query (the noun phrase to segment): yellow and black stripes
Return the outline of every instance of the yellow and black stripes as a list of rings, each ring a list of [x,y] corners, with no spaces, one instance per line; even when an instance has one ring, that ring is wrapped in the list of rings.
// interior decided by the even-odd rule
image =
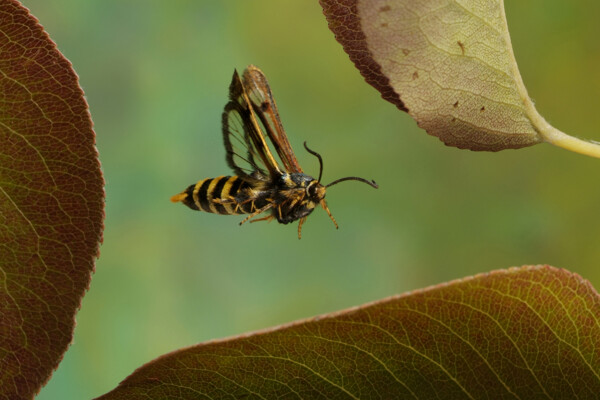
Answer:
[[[170,201],[177,202],[181,202],[190,208],[196,210],[224,215],[229,215],[249,213],[255,212],[258,207],[267,203],[263,201],[258,201],[257,194],[253,189],[249,183],[237,176],[220,176],[220,177],[204,179],[189,187],[181,193],[172,197]]]

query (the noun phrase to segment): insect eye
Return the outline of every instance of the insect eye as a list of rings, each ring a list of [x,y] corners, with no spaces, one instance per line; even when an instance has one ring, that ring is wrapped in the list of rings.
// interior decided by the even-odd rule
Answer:
[[[315,197],[317,193],[317,186],[314,182],[310,184],[309,185],[307,188],[307,192],[310,197]]]

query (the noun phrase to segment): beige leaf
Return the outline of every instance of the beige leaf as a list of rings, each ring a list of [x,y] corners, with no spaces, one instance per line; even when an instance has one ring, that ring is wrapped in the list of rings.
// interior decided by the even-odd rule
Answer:
[[[466,149],[496,151],[509,148],[520,148],[543,142],[547,142],[592,156],[600,157],[600,145],[571,137],[550,126],[536,110],[522,81],[512,49],[502,0],[320,0],[330,28],[368,82],[382,92],[383,97],[409,113],[428,133],[437,136],[448,145]]]

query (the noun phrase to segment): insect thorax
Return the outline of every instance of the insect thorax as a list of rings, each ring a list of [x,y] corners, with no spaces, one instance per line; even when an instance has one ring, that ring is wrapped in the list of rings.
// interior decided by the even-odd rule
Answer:
[[[278,187],[275,196],[275,201],[277,205],[273,210],[273,214],[280,223],[286,224],[292,222],[309,215],[325,196],[325,187],[312,177],[301,173],[284,173],[278,181]]]

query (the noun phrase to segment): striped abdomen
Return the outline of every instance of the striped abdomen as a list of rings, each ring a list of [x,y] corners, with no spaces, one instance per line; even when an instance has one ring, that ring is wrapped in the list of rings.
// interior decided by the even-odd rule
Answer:
[[[181,202],[193,210],[197,210],[225,215],[241,214],[254,212],[259,205],[254,203],[256,199],[252,199],[252,189],[249,183],[236,176],[221,176],[214,178],[208,178],[191,185],[185,190],[179,194],[172,197],[170,201],[177,202]]]

